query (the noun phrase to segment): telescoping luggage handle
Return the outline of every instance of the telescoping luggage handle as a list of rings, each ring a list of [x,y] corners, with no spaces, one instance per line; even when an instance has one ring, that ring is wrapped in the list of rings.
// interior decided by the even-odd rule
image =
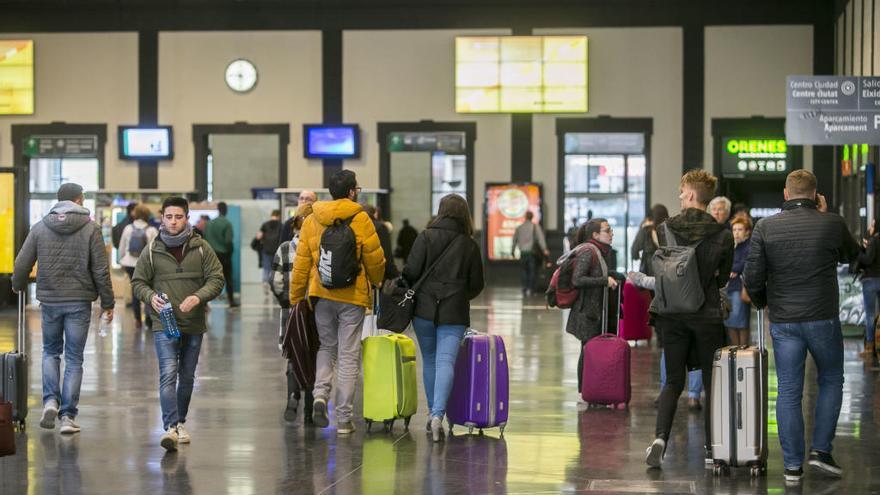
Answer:
[[[758,328],[758,346],[760,351],[766,350],[765,333],[765,328],[764,318],[765,312],[762,308],[757,310]]]
[[[602,335],[608,334],[608,313],[609,309],[608,302],[608,297],[609,289],[606,282],[603,292],[602,328]],[[619,332],[620,308],[622,288],[623,284],[618,282],[617,286],[618,294],[618,307],[616,312],[617,320],[617,326]]]
[[[26,313],[26,295],[24,289],[18,293],[18,317],[16,338],[17,352],[24,353],[26,348],[26,319],[25,321]]]

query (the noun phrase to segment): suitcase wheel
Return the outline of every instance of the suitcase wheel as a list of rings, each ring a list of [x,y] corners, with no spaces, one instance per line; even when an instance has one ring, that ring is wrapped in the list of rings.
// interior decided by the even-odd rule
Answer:
[[[394,420],[386,420],[382,422],[384,426],[383,431],[388,432],[392,431],[393,429],[394,424]]]
[[[374,420],[365,418],[365,422],[367,427],[367,433],[370,433],[373,422],[373,421]]]
[[[723,462],[714,462],[713,469],[713,473],[715,476],[719,476],[723,474],[728,474],[729,470],[728,466]]]
[[[504,436],[504,432],[506,425],[507,424],[500,424],[499,426],[500,432],[500,436],[502,437]]]
[[[627,403],[623,402],[621,403],[616,404],[615,408],[621,410],[626,409],[627,407]]]
[[[480,428],[479,431],[479,435],[482,436],[484,435],[484,432],[482,428]]]
[[[470,425],[468,427],[468,435],[469,435],[473,434],[474,426]]]
[[[408,431],[412,415],[404,419],[404,425],[405,431]]]

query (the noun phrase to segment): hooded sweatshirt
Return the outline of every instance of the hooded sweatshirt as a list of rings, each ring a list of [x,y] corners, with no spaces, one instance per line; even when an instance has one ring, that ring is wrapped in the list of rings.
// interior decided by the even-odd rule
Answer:
[[[33,265],[38,262],[37,283],[37,299],[43,304],[54,304],[95,301],[100,294],[102,309],[113,309],[114,297],[109,272],[109,264],[100,227],[89,219],[89,210],[73,202],[63,201],[54,205],[48,214],[32,228],[16,259],[12,284],[16,290],[25,290]]]
[[[341,199],[332,201],[321,201],[313,203],[313,213],[303,223],[297,248],[290,288],[290,305],[295,305],[307,296],[331,300],[366,307],[372,307],[372,297],[371,286],[378,286],[382,283],[385,271],[385,256],[371,218],[365,213],[360,205],[348,199]],[[345,220],[352,217],[350,227],[355,235],[361,270],[352,286],[336,289],[328,289],[322,286],[317,269],[320,253],[320,242],[324,230],[338,219]]]
[[[707,212],[696,208],[688,208],[680,214],[671,218],[656,228],[660,246],[668,246],[667,227],[672,232],[678,245],[693,245],[702,240],[696,248],[696,252],[701,284],[705,294],[705,301],[699,310],[693,313],[673,315],[664,315],[660,317],[693,321],[722,322],[720,289],[728,283],[733,261],[734,245],[732,234],[724,225],[720,224]]]

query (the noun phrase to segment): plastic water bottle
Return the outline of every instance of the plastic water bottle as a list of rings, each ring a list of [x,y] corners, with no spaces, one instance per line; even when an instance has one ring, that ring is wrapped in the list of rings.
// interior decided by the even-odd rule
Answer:
[[[102,313],[99,324],[99,337],[106,337],[112,325],[110,320]]]
[[[159,317],[166,335],[171,338],[179,338],[180,334],[179,327],[173,312],[173,308],[167,295],[163,293],[158,296],[165,302],[159,314]]]

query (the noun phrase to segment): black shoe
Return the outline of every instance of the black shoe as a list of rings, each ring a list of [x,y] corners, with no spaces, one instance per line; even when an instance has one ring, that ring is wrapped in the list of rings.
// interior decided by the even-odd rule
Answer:
[[[842,468],[838,465],[836,463],[830,453],[821,452],[813,449],[810,453],[808,462],[810,466],[817,468],[826,474],[837,477],[842,477]]]
[[[800,483],[804,475],[803,469],[799,468],[794,470],[790,469],[785,469],[784,476],[786,483]]]
[[[284,414],[284,418],[286,422],[291,422],[295,421],[297,414],[297,409],[299,400],[296,394],[290,394]]]

